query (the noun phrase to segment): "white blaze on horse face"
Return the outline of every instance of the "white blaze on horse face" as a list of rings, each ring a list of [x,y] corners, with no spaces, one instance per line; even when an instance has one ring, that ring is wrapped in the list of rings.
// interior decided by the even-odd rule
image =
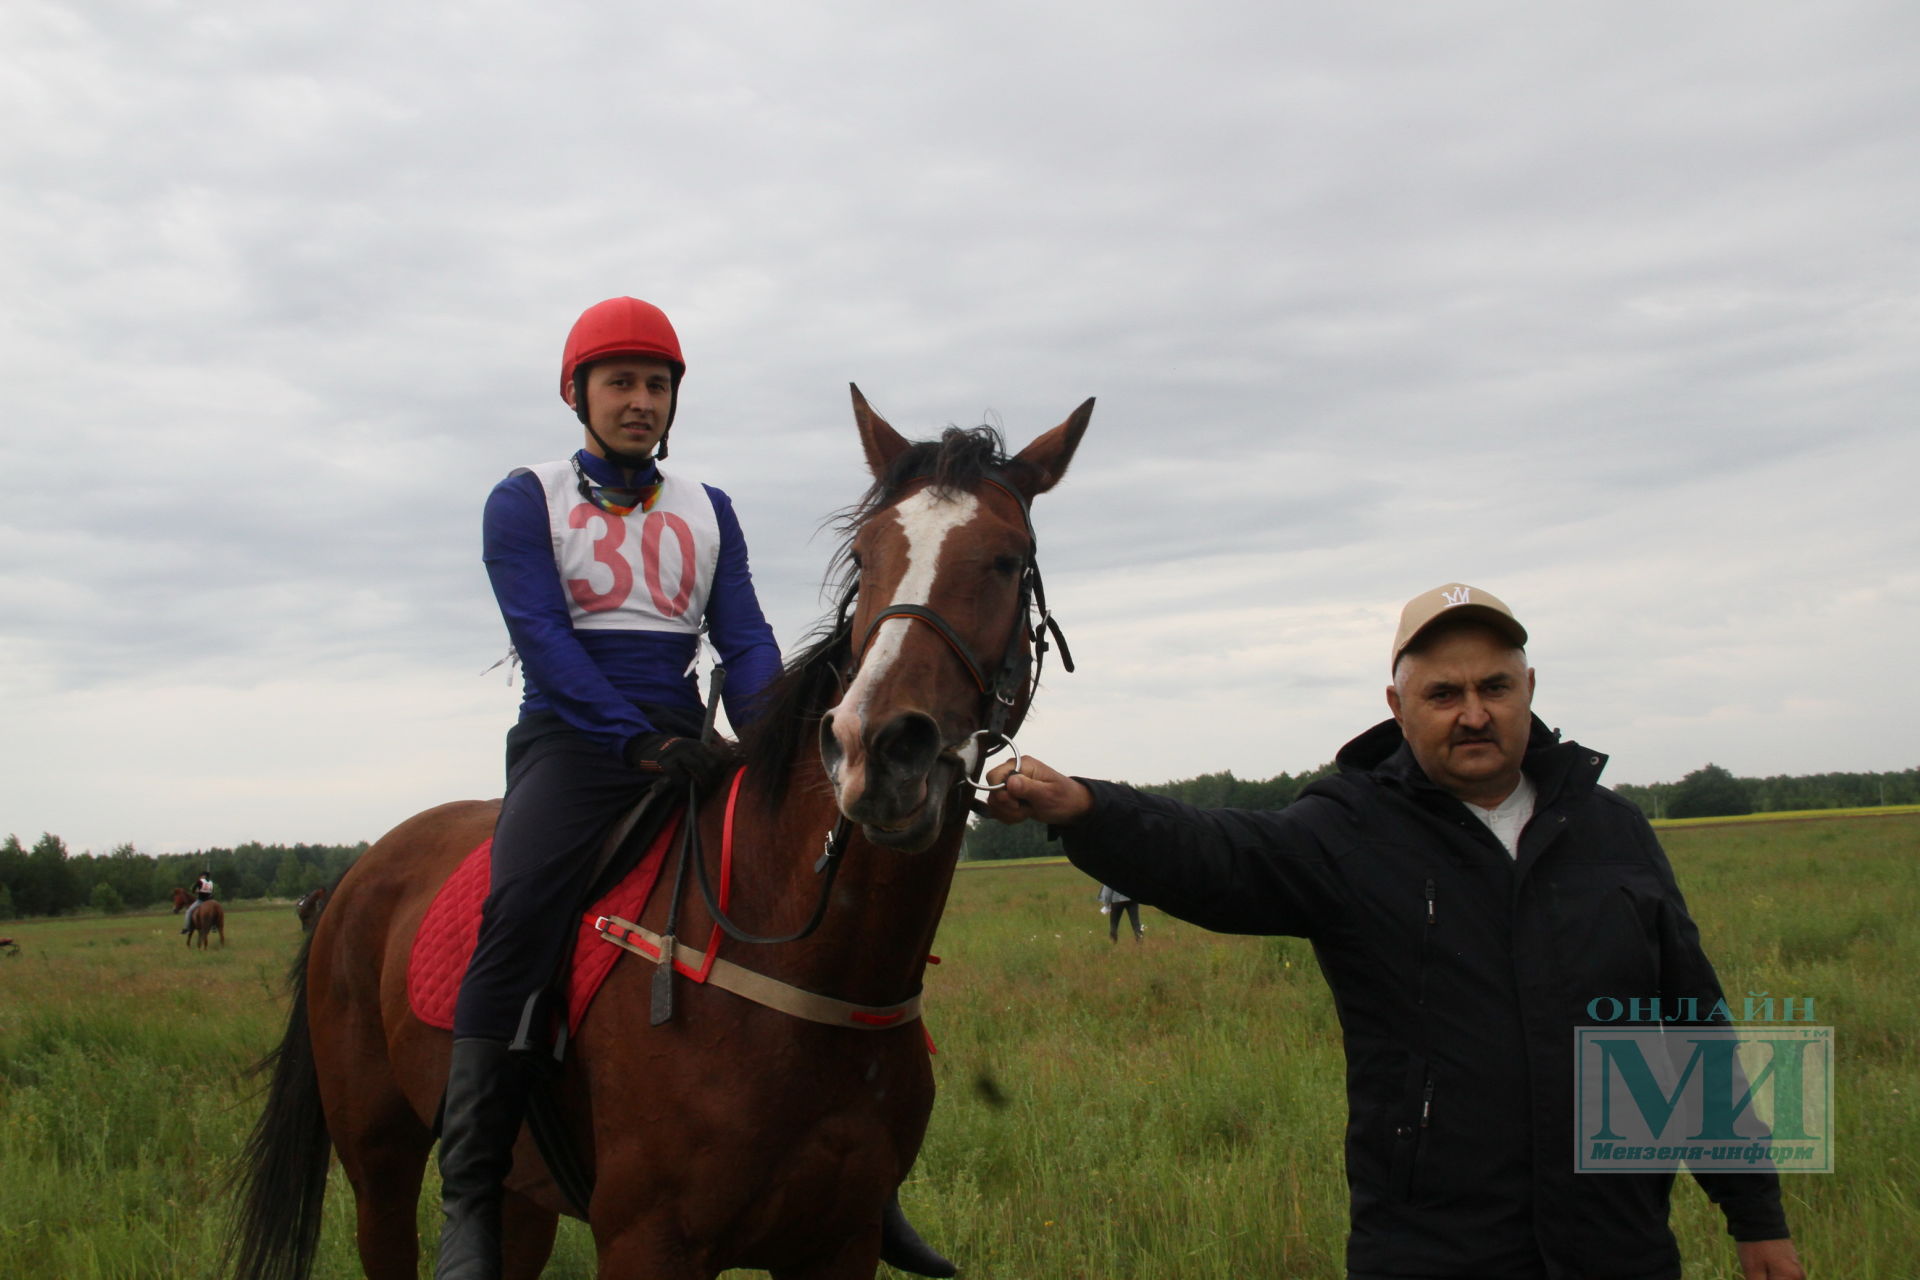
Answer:
[[[910,495],[891,510],[906,540],[906,567],[888,605],[928,605],[945,541],[952,532],[974,519],[981,506],[976,496],[965,493],[937,495],[929,488]],[[867,646],[856,677],[831,712],[833,732],[841,747],[840,775],[833,780],[846,800],[845,786],[864,774],[863,736],[870,703],[902,649],[914,621],[903,616],[882,621]]]

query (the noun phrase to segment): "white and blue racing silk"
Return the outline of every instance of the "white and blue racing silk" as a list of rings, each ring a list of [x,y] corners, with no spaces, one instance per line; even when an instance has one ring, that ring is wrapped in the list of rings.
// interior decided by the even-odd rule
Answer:
[[[723,700],[736,730],[751,719],[754,700],[780,672],[781,655],[753,590],[745,539],[728,497],[719,489],[649,469],[635,484],[661,486],[650,505],[623,516],[610,514],[581,495],[576,460],[593,483],[621,487],[623,478],[612,464],[582,450],[575,458],[517,469],[495,487],[485,506],[482,557],[523,673],[522,716],[553,711],[572,727],[619,754],[633,737],[658,729],[643,708],[686,711],[696,721],[703,708],[693,669],[703,631],[729,669]]]

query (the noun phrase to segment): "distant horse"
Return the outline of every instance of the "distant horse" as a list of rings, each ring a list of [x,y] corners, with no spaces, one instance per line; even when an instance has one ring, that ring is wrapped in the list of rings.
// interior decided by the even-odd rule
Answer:
[[[818,929],[800,939],[728,950],[732,959],[782,983],[876,1010],[916,1000],[965,830],[967,780],[1023,719],[1049,629],[1027,504],[1063,475],[1092,413],[1092,401],[1010,459],[990,430],[950,428],[939,441],[908,444],[853,391],[855,414],[874,485],[844,522],[847,584],[837,622],[788,665],[741,744],[746,774],[736,806],[723,787],[699,807],[700,865],[717,864],[730,819],[734,869],[728,912],[755,934],[803,935],[810,907]],[[583,1214],[596,1240],[599,1277],[707,1280],[730,1268],[768,1269],[777,1280],[865,1280],[876,1273],[883,1213],[916,1159],[934,1099],[928,1042],[911,1014],[823,1026],[705,985],[679,980],[672,1020],[648,1024],[656,966],[630,957],[614,967],[571,1041],[557,1102],[594,1183]],[[457,802],[412,817],[356,860],[296,962],[294,1003],[247,1159],[235,1239],[239,1280],[293,1280],[311,1272],[332,1147],[357,1196],[359,1258],[369,1280],[412,1280],[418,1267],[416,1205],[448,1070],[450,1036],[415,1019],[408,1005],[411,942],[439,886],[493,830],[499,802]],[[578,1215],[524,1131],[507,1185],[503,1219],[506,1277],[529,1280],[541,1273],[561,1213]],[[689,890],[675,936],[705,941],[716,912]],[[670,893],[659,892],[639,923],[665,934]],[[822,856],[823,835],[838,828],[845,841],[837,857]]]
[[[196,906],[190,918],[191,930],[187,938],[187,945],[191,948],[197,939],[202,950],[207,949],[209,933],[218,931],[221,944],[224,948],[224,912],[217,900],[209,899]],[[182,909],[193,905],[195,899],[189,891],[176,887],[171,890],[174,914],[180,913]]]
[[[303,930],[310,933],[324,905],[327,893],[324,887],[314,889],[296,901],[295,910]]]

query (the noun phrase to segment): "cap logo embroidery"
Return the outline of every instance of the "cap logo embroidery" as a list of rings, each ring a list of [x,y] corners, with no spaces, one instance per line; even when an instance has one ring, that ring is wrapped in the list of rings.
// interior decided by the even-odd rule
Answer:
[[[1461,586],[1451,590],[1446,590],[1442,592],[1448,606],[1456,606],[1469,603],[1470,587]]]

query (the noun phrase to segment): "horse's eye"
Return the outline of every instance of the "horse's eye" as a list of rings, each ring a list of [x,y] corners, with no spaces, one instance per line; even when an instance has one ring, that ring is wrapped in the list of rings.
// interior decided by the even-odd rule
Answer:
[[[1020,561],[1014,556],[1003,555],[995,558],[993,562],[993,568],[996,573],[1009,576],[1017,572],[1020,567]]]

